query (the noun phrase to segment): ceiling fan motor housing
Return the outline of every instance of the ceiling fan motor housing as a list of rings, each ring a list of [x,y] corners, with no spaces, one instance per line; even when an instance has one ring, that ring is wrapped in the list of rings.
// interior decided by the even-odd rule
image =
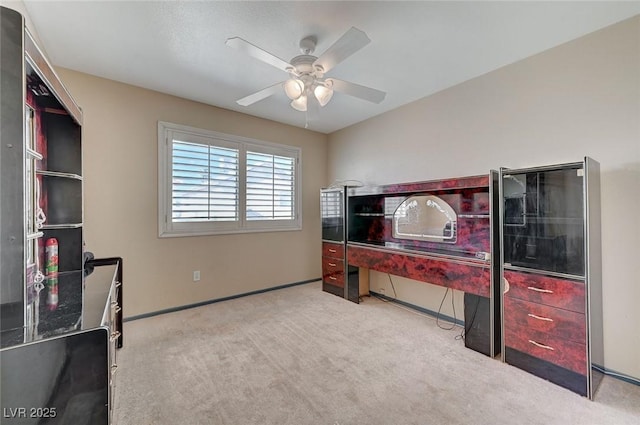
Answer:
[[[317,40],[315,36],[308,36],[300,40],[299,46],[301,51],[304,55],[310,55],[314,52],[317,42]]]
[[[305,91],[311,91],[319,84],[324,83],[320,79],[323,75],[323,70],[321,66],[314,66],[314,62],[318,59],[314,56],[305,54],[294,57],[290,62],[293,68],[290,72],[293,78],[296,78],[304,84]]]

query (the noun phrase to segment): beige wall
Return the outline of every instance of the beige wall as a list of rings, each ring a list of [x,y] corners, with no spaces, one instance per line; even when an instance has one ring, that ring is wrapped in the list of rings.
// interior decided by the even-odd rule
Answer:
[[[281,124],[88,75],[64,69],[57,69],[60,77],[84,111],[83,142],[85,213],[85,239],[88,250],[94,252],[97,257],[120,256],[124,257],[125,285],[124,310],[126,317],[320,277],[320,255],[319,189],[326,179],[326,159],[327,139],[325,135]],[[302,152],[303,231],[298,231],[176,238],[158,238],[158,189],[157,124],[159,120],[300,147]],[[201,282],[192,282],[193,270],[201,270]]]
[[[640,316],[637,312],[640,298],[640,219],[640,16],[487,74],[329,136],[329,180],[357,179],[369,183],[386,183],[425,180],[484,173],[500,167],[519,167],[579,161],[587,154],[601,163],[605,361],[606,367],[640,378]],[[445,289],[395,277],[394,281],[399,298],[437,311]],[[391,291],[387,277],[376,273],[372,278],[372,289],[385,288],[388,295]],[[460,318],[462,304],[457,293],[457,313]],[[448,299],[443,312],[452,314]]]

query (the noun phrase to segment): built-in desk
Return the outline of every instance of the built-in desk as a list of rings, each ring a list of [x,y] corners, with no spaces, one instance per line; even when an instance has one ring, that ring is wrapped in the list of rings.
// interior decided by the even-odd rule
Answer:
[[[490,260],[476,260],[433,254],[426,252],[414,251],[357,243],[347,243],[347,261],[349,265],[355,266],[442,286],[468,293],[486,297],[491,297],[491,273]]]
[[[433,181],[349,189],[346,204],[347,227],[346,266],[359,270],[348,274],[346,293],[366,292],[368,272],[373,270],[465,292],[465,346],[493,357],[500,352],[499,285],[496,281],[499,269],[491,254],[497,241],[497,227],[494,222],[494,191],[497,187],[497,172],[485,175]]]

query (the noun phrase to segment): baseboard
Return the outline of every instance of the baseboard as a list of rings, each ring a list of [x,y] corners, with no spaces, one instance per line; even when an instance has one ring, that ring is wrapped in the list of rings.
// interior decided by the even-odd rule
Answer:
[[[435,318],[438,317],[443,320],[460,326],[464,326],[464,321],[460,319],[451,317],[426,308],[409,303],[408,302],[389,297],[383,294],[378,293],[373,291],[369,291],[371,295],[384,300],[387,301],[393,302],[420,312],[426,314]]]
[[[137,315],[127,317],[123,318],[123,322],[125,322],[137,320],[188,309],[230,300],[247,296],[259,294],[272,291],[291,287],[310,283],[320,281],[321,277],[312,279],[290,283],[268,288],[234,295],[221,298],[213,299],[191,304],[184,305]]]
[[[608,368],[597,365],[593,365],[593,368],[598,370],[607,376],[613,377],[613,378],[621,380],[625,382],[640,386],[640,379],[624,374]]]

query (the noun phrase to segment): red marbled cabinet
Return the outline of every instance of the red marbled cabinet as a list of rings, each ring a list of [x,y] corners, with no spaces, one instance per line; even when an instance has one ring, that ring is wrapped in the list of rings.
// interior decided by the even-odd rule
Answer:
[[[344,246],[342,243],[338,243],[322,242],[322,257],[330,257],[338,259],[344,259]]]
[[[345,266],[344,261],[344,245],[339,243],[333,243],[323,242],[322,247],[322,251],[323,255],[322,260],[322,273],[323,283],[334,286],[335,287],[344,288],[345,282],[344,270]]]
[[[414,193],[461,189],[479,187],[489,187],[490,179],[489,175],[481,175],[479,176],[473,176],[430,181],[386,185],[381,187],[381,193],[385,194],[389,194],[413,192]]]
[[[350,194],[350,221],[349,240],[355,242],[378,244],[390,242],[399,244],[405,249],[429,252],[433,251],[457,256],[473,258],[477,252],[490,252],[491,223],[490,217],[489,175],[389,185],[378,187],[373,194],[369,189],[355,190]],[[432,242],[420,240],[398,239],[393,237],[393,224],[390,212],[385,210],[385,198],[408,197],[413,195],[431,195],[439,197],[450,205],[457,214],[456,239],[454,243],[444,242]]]
[[[587,375],[587,336],[585,310],[585,288],[583,282],[564,279],[543,275],[505,270],[504,275],[508,289],[504,295],[504,341],[506,346],[520,351],[583,375]]]
[[[568,280],[539,274],[527,273],[505,270],[504,277],[508,284],[509,289],[505,295],[512,297],[560,308],[581,313],[585,313],[585,287],[584,282]]]
[[[520,333],[531,331],[547,334],[554,334],[563,339],[581,344],[586,344],[586,328],[585,315],[557,308],[509,297],[505,297],[504,302],[504,309],[506,316],[510,319],[505,322],[505,325]]]
[[[505,322],[504,333],[506,347],[515,349],[551,363],[573,371],[581,375],[587,375],[587,367],[586,348],[585,344],[581,344],[565,340],[557,334],[532,331],[521,333],[519,329],[515,328],[509,323]]]
[[[435,284],[486,297],[490,297],[490,267],[480,262],[476,263],[417,255],[351,245],[347,245],[347,261],[349,265],[367,268],[424,282]]]

